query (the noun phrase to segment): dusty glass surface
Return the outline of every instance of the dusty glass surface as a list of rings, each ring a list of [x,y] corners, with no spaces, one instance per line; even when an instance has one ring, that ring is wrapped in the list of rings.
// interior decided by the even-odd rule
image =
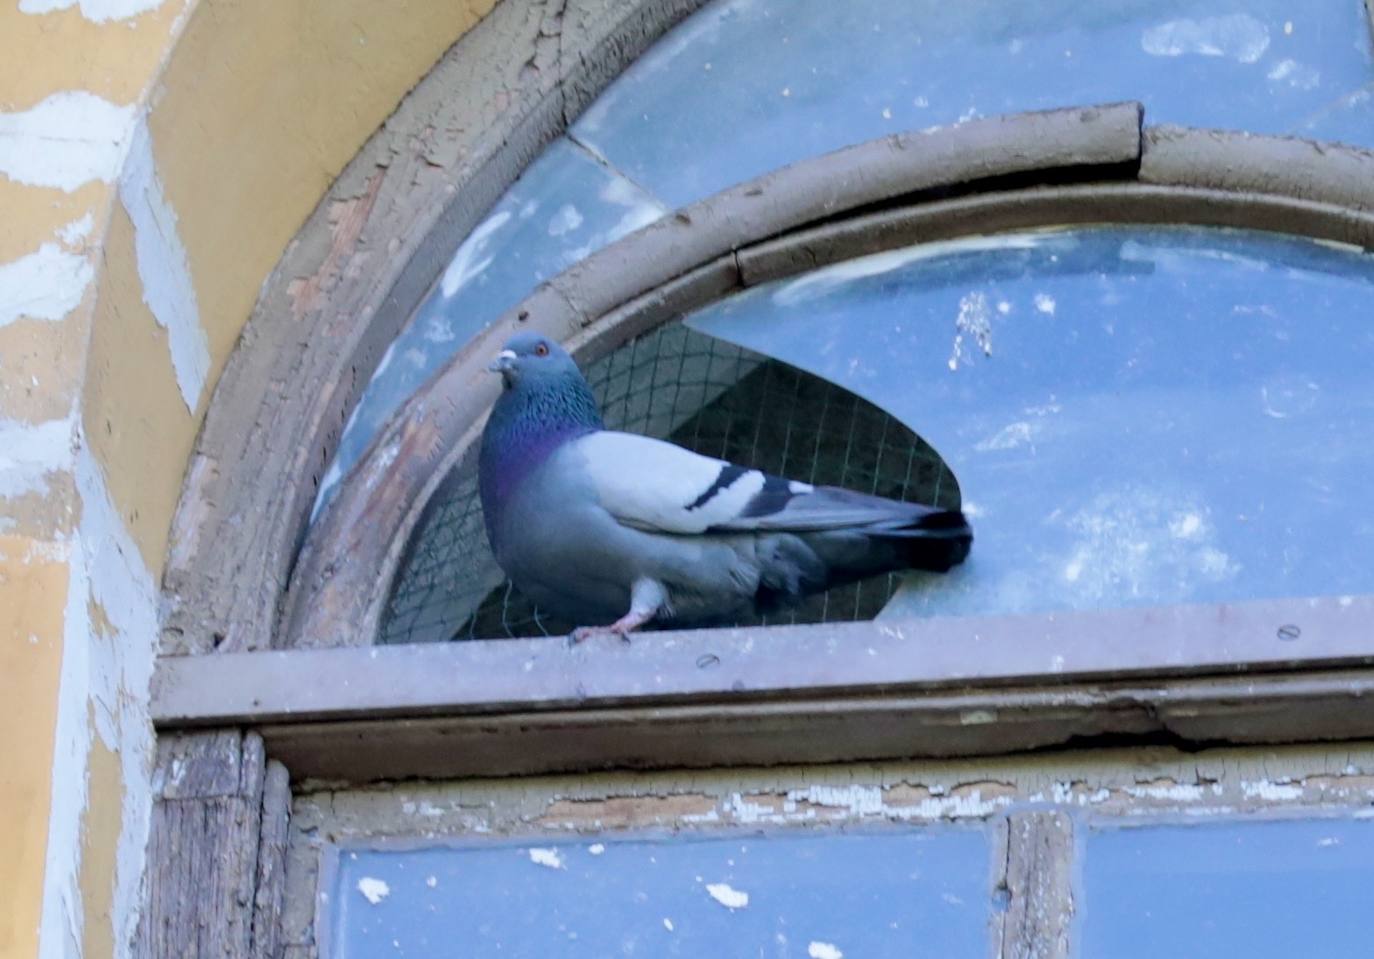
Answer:
[[[983,959],[988,953],[991,854],[986,834],[979,830],[950,828],[849,833],[744,834],[730,837],[584,841],[534,846],[501,845],[342,851],[332,893],[329,955],[337,959],[449,955],[484,957],[731,956],[802,957],[904,957],[933,954],[950,959]]]
[[[1103,829],[1090,834],[1084,847],[1082,905],[1078,955],[1121,958],[1169,956],[1178,957],[1246,956],[1255,959],[1300,956],[1355,956],[1368,954],[1374,930],[1369,908],[1374,869],[1374,824],[1367,820],[1309,820]]]
[[[956,475],[976,536],[970,561],[950,575],[911,581],[884,614],[995,613],[1374,592],[1374,506],[1368,487],[1374,459],[1374,256],[1302,239],[1239,231],[1124,227],[1008,235],[924,246],[863,258],[745,292],[687,317],[689,326],[829,379],[891,412],[934,446]]]
[[[574,125],[573,134],[672,206],[685,204],[788,163],[886,134],[1013,112],[1123,100],[1144,101],[1149,123],[1176,123],[1374,144],[1374,80],[1369,27],[1361,0],[1103,0],[1097,2],[988,0],[891,2],[887,0],[717,0],[680,25],[609,88]]]
[[[716,0],[670,31],[587,109],[568,134],[546,150],[459,248],[443,277],[389,349],[349,420],[317,497],[316,513],[396,408],[480,329],[550,276],[674,208],[786,164],[884,134],[1011,112],[1123,99],[1145,101],[1149,120],[1306,136],[1374,146],[1374,70],[1369,27],[1361,0],[1110,0],[1096,4],[975,0],[966,3],[802,0]]]
[[[389,416],[452,355],[504,310],[516,304],[539,283],[635,229],[660,217],[665,209],[636,186],[564,138],[553,142],[510,188],[487,217],[461,245],[435,287],[386,352],[345,428],[335,458],[322,482],[316,510],[327,501],[339,479],[359,459]]]

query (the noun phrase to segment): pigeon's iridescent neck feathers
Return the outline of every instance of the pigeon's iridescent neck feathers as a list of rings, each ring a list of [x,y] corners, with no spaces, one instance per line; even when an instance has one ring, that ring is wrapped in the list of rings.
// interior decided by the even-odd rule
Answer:
[[[528,475],[562,444],[605,428],[590,386],[571,362],[566,367],[524,376],[506,388],[495,405],[483,433],[479,461],[481,493],[489,524],[494,520],[509,496]]]

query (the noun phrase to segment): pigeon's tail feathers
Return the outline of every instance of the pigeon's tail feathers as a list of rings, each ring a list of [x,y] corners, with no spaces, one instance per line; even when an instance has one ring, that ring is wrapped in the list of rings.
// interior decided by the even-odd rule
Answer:
[[[813,575],[804,582],[804,592],[837,587],[879,574],[909,570],[945,572],[964,561],[970,550],[973,532],[960,511],[937,510],[913,504],[899,504],[908,507],[917,515],[908,514],[905,522],[861,528],[816,531],[797,535],[818,558],[826,574],[819,582]]]
[[[904,536],[902,541],[907,569],[945,572],[964,561],[970,552],[973,537],[971,529],[960,512],[948,511],[937,515],[934,521],[948,525],[929,526],[930,520],[925,521],[919,529],[919,535]]]
[[[973,537],[972,530],[962,512],[958,510],[930,510],[922,515],[913,523],[892,529],[875,530],[871,535],[877,539],[888,539],[898,546],[906,569],[945,572],[964,561],[969,554]]]

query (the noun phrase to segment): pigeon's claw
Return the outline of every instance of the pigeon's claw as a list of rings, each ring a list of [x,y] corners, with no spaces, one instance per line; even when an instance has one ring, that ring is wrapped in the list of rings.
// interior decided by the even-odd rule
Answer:
[[[575,628],[569,635],[568,640],[570,646],[574,646],[594,637],[605,636],[619,637],[626,645],[630,642],[628,634],[632,629],[621,627],[619,620],[617,623],[605,626],[588,626]]]
[[[662,603],[662,595],[661,588],[651,580],[641,579],[635,584],[631,609],[619,619],[607,626],[587,626],[575,628],[569,637],[570,645],[575,645],[595,636],[615,636],[621,638],[622,642],[629,643],[629,633],[652,620],[659,610]]]

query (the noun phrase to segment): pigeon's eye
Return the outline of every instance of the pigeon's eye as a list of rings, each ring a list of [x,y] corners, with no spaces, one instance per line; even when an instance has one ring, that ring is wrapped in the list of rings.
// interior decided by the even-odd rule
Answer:
[[[545,343],[542,342],[537,344],[534,351],[537,356],[543,357],[549,355],[549,346]]]

